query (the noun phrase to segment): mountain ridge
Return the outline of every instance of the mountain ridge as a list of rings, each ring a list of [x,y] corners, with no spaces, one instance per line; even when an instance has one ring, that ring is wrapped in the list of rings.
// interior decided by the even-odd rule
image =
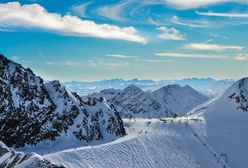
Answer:
[[[51,81],[47,83],[44,83],[43,79],[37,76],[30,69],[25,68],[1,55],[0,56],[0,92],[3,93],[0,97],[0,108],[1,112],[0,121],[0,139],[9,146],[22,147],[25,145],[35,145],[38,143],[45,141],[55,141],[63,134],[67,134],[68,130],[71,134],[67,136],[73,136],[80,140],[89,142],[95,140],[100,140],[110,135],[114,137],[125,136],[125,130],[121,119],[118,112],[114,108],[109,106],[106,101],[102,98],[97,99],[93,98],[84,101],[75,93],[69,92],[65,87],[61,85],[59,81]]]

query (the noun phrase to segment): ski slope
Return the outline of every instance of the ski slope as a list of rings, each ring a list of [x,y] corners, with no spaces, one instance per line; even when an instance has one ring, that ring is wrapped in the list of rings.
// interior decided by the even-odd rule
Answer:
[[[45,155],[42,157],[54,163],[61,164],[66,167],[71,168],[86,168],[91,167],[96,168],[109,167],[107,168],[116,167],[167,167],[173,168],[184,167],[197,167],[206,168],[218,166],[214,153],[210,152],[207,147],[203,145],[203,143],[196,138],[192,130],[191,125],[192,122],[204,122],[202,121],[195,121],[184,118],[176,120],[171,123],[166,123],[158,119],[139,119],[125,120],[126,127],[128,131],[128,135],[115,141],[109,143],[96,146],[91,146],[72,149]]]

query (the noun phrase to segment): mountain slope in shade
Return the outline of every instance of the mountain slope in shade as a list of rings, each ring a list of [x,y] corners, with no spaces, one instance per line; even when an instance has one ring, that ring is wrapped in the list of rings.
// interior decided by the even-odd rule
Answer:
[[[31,154],[25,154],[22,152],[17,152],[14,150],[7,147],[4,143],[0,141],[0,167],[3,168],[13,168],[11,167],[20,168],[29,168],[33,167],[38,168],[66,168],[63,166],[58,165],[51,163],[52,162],[46,160],[39,155],[33,153]]]
[[[155,100],[161,104],[164,109],[166,108],[170,109],[172,113],[180,116],[202,103],[208,100],[208,98],[187,85],[183,87],[180,86],[176,84],[174,85],[168,85],[161,88],[153,92],[152,95]]]
[[[0,109],[1,113],[0,118],[0,139],[8,146],[22,147],[25,145],[34,145],[40,142],[49,141],[56,141],[57,138],[65,134],[69,131],[71,136],[75,137],[79,140],[89,142],[96,140],[100,140],[109,137],[117,137],[125,135],[125,130],[121,119],[118,113],[112,106],[110,107],[103,98],[96,99],[90,98],[84,102],[76,93],[72,93],[68,91],[57,81],[52,81],[45,84],[41,78],[37,76],[29,69],[23,68],[21,65],[9,60],[2,55],[0,55]]]
[[[198,105],[209,99],[189,86],[182,87],[178,85],[169,85],[161,88],[151,93],[149,92],[145,92],[136,86],[135,85],[131,85],[123,90],[107,89],[104,90],[99,93],[95,93],[89,96],[98,97],[105,97],[109,103],[113,104],[121,114],[124,117],[143,117],[147,118],[170,117],[179,115],[180,116],[184,114]]]
[[[226,91],[224,94],[217,98],[196,108],[189,113],[198,117],[203,117],[205,120],[205,132],[202,133],[206,139],[218,152],[223,154],[223,157],[226,157],[230,167],[235,167],[244,168],[248,166],[248,162],[245,156],[248,156],[248,151],[245,149],[248,149],[248,137],[247,133],[248,123],[248,78],[243,78],[235,83],[230,87]],[[195,124],[195,129],[199,131],[202,124]]]

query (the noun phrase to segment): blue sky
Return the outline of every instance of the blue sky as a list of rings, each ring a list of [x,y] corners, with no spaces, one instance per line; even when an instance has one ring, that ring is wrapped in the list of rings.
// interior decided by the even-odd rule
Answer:
[[[129,78],[152,79],[156,80],[163,79],[175,79],[191,77],[213,77],[218,79],[227,78],[240,78],[248,75],[248,0],[146,0],[126,0],[94,1],[72,0],[21,0],[17,2],[5,0],[0,1],[0,52],[12,59],[32,69],[37,74],[48,80],[57,79],[64,81],[70,80],[87,81],[116,78],[131,79]]]

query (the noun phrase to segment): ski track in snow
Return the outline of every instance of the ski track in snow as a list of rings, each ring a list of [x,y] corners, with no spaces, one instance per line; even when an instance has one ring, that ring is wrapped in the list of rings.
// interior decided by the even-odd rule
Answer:
[[[115,141],[97,146],[90,146],[66,150],[50,154],[44,155],[44,158],[54,163],[61,164],[69,168],[102,168],[104,167],[109,168],[113,167],[136,168],[140,167],[145,168],[156,167],[160,168],[165,167],[176,168],[201,167],[205,168],[216,167],[216,162],[214,156],[207,150],[205,146],[196,139],[192,134],[189,127],[187,127],[185,123],[165,123],[157,119],[136,119],[136,121],[125,120],[125,123],[129,125],[127,128],[128,132],[128,135]]]

